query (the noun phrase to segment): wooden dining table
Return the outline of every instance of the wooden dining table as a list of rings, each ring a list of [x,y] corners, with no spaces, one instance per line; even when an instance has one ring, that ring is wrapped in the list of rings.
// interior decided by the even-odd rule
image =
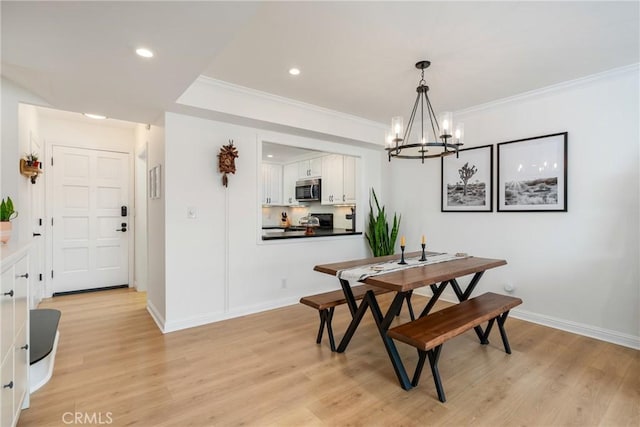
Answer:
[[[383,313],[373,291],[368,291],[359,305],[353,294],[350,281],[339,278],[352,318],[336,351],[340,353],[345,351],[367,310],[371,311],[382,340],[402,389],[408,390],[413,388],[393,340],[387,334],[392,321],[399,312],[405,299],[409,300],[414,289],[427,286],[431,287],[432,295],[419,317],[427,316],[447,286],[451,286],[458,300],[465,301],[470,297],[485,271],[507,264],[506,260],[464,256],[447,261],[422,265],[367,277],[359,282],[397,292],[386,313]],[[399,255],[370,258],[314,266],[315,271],[335,276],[343,270],[386,262],[400,259]],[[461,286],[457,279],[474,274],[466,287]],[[483,329],[478,326],[474,328],[481,342],[483,341]],[[408,258],[421,256],[421,251],[404,254]],[[427,252],[427,259],[436,253]]]

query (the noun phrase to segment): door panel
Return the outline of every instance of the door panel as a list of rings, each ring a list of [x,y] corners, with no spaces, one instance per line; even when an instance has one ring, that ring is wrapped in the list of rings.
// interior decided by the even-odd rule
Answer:
[[[128,204],[129,163],[127,154],[94,150],[63,147],[55,146],[53,150],[54,163],[53,170],[54,221],[53,232],[53,264],[54,268],[53,287],[54,292],[63,292],[102,287],[128,284],[128,240],[127,231],[129,227],[129,217],[121,217],[121,207]]]

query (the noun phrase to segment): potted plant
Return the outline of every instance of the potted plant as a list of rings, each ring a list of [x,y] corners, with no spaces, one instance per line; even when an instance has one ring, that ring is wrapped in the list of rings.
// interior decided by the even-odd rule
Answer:
[[[375,202],[376,212],[375,214],[371,200],[371,196],[369,202],[370,207],[368,229],[365,235],[371,250],[374,257],[389,255],[393,255],[395,250],[395,244],[399,229],[401,218],[394,213],[392,228],[390,230],[384,206],[380,207],[375,191],[372,189],[372,197]]]
[[[13,203],[10,197],[7,197],[6,202],[3,198],[0,204],[0,242],[4,244],[7,243],[11,236],[12,226],[10,221],[18,216],[18,212],[15,211]]]
[[[38,154],[33,152],[31,153],[26,155],[26,162],[27,166],[32,166],[36,168],[38,168],[39,167]]]

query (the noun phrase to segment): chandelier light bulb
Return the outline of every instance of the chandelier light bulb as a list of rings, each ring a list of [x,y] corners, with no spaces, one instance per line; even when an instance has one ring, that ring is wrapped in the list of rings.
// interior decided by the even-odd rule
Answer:
[[[464,140],[464,124],[462,123],[458,123],[457,122],[456,127],[454,134],[455,143],[458,144],[463,144]]]
[[[401,116],[397,116],[392,118],[392,131],[395,135],[396,138],[399,138],[402,133],[403,129],[403,119]]]

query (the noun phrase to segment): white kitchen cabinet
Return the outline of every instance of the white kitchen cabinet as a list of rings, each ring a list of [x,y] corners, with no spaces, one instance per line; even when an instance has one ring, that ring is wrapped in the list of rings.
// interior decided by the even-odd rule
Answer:
[[[283,167],[279,165],[267,163],[262,163],[262,186],[263,190],[262,195],[262,205],[283,205],[282,201]]]
[[[356,184],[355,180],[356,170],[356,161],[355,157],[333,154],[328,156],[323,157],[322,172],[322,204],[330,205],[343,204],[354,204],[356,201]]]
[[[356,204],[356,158],[351,156],[343,156],[343,203]]]
[[[311,159],[298,162],[298,179],[316,178],[322,176],[322,165],[323,161],[321,157]]]
[[[323,157],[322,168],[322,173],[321,204],[337,204],[342,198],[342,181],[343,155],[332,154],[327,156]]]
[[[295,186],[298,179],[299,167],[299,163],[291,163],[283,167],[283,200],[284,204],[291,205],[298,205],[295,195]]]
[[[28,297],[29,291],[28,272],[29,266],[28,247],[20,248],[13,246],[2,247],[2,268],[0,288],[0,318],[2,322],[0,328],[0,426],[15,426],[22,408],[28,407],[29,327],[29,316]]]

